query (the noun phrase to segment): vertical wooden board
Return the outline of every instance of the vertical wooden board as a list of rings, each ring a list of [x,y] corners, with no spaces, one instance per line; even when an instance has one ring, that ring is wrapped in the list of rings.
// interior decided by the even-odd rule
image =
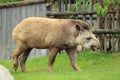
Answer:
[[[41,56],[41,50],[39,49],[34,49],[33,53],[31,54],[34,54],[30,56],[32,57],[37,57]]]
[[[62,0],[61,3],[61,12],[64,12],[64,1]]]
[[[9,59],[11,58],[11,36],[12,32],[11,23],[12,22],[11,19],[11,8],[9,8],[7,9],[6,20],[6,31],[7,31],[6,35],[7,33],[6,37],[7,35],[6,41],[7,39],[6,47],[7,51],[6,49],[6,58]]]
[[[42,52],[41,54],[41,49],[35,49],[36,51],[35,57],[37,57],[41,56]]]
[[[31,5],[31,17],[35,17],[35,13],[36,9],[35,10],[36,5]]]
[[[89,11],[93,11],[93,7],[92,0],[90,0],[89,7]]]
[[[112,36],[112,42],[111,40],[112,44],[112,48],[113,46],[112,50],[114,53],[115,49],[115,38],[113,33]],[[115,25],[114,14],[111,14],[112,20],[112,29],[115,29]]]
[[[12,30],[16,25],[17,21],[16,20],[16,15],[17,17],[16,13],[17,15],[16,11],[17,13],[16,8],[13,7],[12,9],[11,16],[12,20],[11,18],[12,22],[11,23]],[[11,42],[12,52],[13,50],[14,48],[15,50],[15,43],[12,38]]]
[[[111,38],[112,36],[111,41],[111,47],[112,47],[111,51],[114,52],[115,45],[114,40],[115,42],[114,37],[111,33]]]
[[[92,19],[93,21],[93,26],[95,26],[95,29],[98,28],[97,17],[97,15],[93,14],[92,18],[95,18],[96,16],[96,19]]]
[[[67,11],[70,12],[70,7],[71,5],[70,0],[69,1],[66,8],[65,3],[64,6],[64,13],[67,7]]]
[[[45,4],[39,4],[39,12],[40,10],[39,15],[41,17],[46,17],[46,9]]]
[[[1,24],[2,18],[2,10],[0,8],[0,31],[2,31],[2,22]]]
[[[93,15],[88,16],[90,17],[90,25],[92,28],[93,24]]]
[[[0,57],[0,61],[2,58],[2,10],[0,8],[0,52],[1,56]]]
[[[16,24],[18,24],[21,20],[21,7],[16,7],[16,22],[17,20]]]
[[[13,53],[12,44],[13,46],[12,41],[13,41],[12,38],[12,33],[13,29],[12,22],[12,8],[9,8],[9,21],[8,19],[9,23],[8,25],[10,32],[9,36],[10,35],[9,39],[10,37],[10,43],[9,41],[10,49],[10,53],[9,51],[10,57],[8,58],[12,59],[12,51]]]
[[[49,52],[48,49],[41,49],[41,56],[45,56],[48,55]]]
[[[30,17],[31,15],[31,6],[29,5],[26,6],[27,10],[26,9],[27,13],[26,17]]]
[[[21,6],[21,18],[22,20],[26,18],[27,14],[27,10],[26,6]]]
[[[82,5],[83,9],[82,7],[83,11],[86,11],[86,0],[83,0],[83,7]]]
[[[43,11],[42,12],[43,15],[41,16],[46,17],[46,4],[44,3],[43,2],[42,7]]]
[[[100,29],[100,25],[99,27],[100,23],[100,18],[101,17],[97,16],[97,29]]]
[[[6,8],[5,8],[3,9],[2,10],[2,28],[3,26],[2,33],[2,53],[3,59],[6,59],[6,39],[7,41],[6,36],[6,32],[7,34],[6,29]]]
[[[76,12],[78,12],[78,0],[76,0]]]
[[[104,52],[107,52],[107,41],[106,34],[103,34],[104,40]]]
[[[81,16],[83,17],[83,21],[87,22],[86,21],[86,15]]]
[[[42,4],[37,4],[36,7],[36,12],[35,13],[37,14],[34,14],[38,17],[46,17],[46,7],[44,3]]]
[[[39,8],[39,4],[36,4],[35,9],[36,7],[35,12],[35,16],[38,17],[39,15],[39,11],[40,13]]]

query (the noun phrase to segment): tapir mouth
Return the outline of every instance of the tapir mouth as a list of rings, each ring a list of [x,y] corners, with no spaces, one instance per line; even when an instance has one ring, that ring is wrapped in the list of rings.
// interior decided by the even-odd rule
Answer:
[[[91,49],[92,51],[96,51],[97,49],[97,47],[93,45],[92,44]]]

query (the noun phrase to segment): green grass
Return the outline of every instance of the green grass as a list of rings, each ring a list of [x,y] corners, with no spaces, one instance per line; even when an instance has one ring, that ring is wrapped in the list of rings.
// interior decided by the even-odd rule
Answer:
[[[120,53],[110,53],[104,54],[99,52],[95,52],[89,51],[91,52],[80,52],[82,53],[78,56],[77,57],[77,62],[80,67],[81,67],[82,71],[78,72],[74,71],[72,67],[71,66],[70,62],[67,55],[65,54],[63,54],[59,55],[58,53],[54,66],[54,70],[53,72],[49,72],[47,71],[48,63],[48,56],[31,59],[28,59],[26,66],[27,66],[27,72],[23,73],[21,71],[19,66],[18,70],[15,72],[12,68],[12,60],[8,61],[9,60],[4,61],[0,61],[0,64],[4,65],[6,67],[10,70],[12,74],[15,78],[15,80],[120,80]]]

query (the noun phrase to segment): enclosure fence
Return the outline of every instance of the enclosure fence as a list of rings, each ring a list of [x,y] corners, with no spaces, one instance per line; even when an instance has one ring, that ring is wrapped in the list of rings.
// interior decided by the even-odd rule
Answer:
[[[25,2],[21,2],[6,4],[0,5],[0,60],[5,59],[11,59],[12,57],[12,52],[15,47],[15,44],[12,39],[12,31],[13,29],[16,25],[17,24],[23,19],[29,17],[35,17],[33,16],[42,17],[46,17],[46,4],[44,0],[39,0],[41,1],[35,1]],[[37,57],[42,55],[46,55],[47,53],[47,51],[45,50],[39,50],[35,49],[31,52],[30,57]]]
[[[50,9],[48,13],[47,11],[47,16],[53,18],[58,18],[75,19],[79,19],[89,23],[92,27],[93,29],[93,33],[97,34],[98,38],[100,39],[101,47],[101,51],[106,52],[117,52],[119,51],[120,53],[120,9],[119,11],[113,10],[108,11],[106,15],[104,16],[98,16],[95,10],[94,3],[95,5],[95,1],[101,1],[99,0],[56,0],[56,2],[52,3],[51,7],[47,8]],[[52,7],[55,6],[56,6],[56,8]]]
[[[94,10],[94,5],[93,7],[94,2],[92,1],[98,1],[96,0],[80,0],[83,2],[79,2],[79,0],[40,0],[35,0],[37,1],[23,2],[19,2],[7,4],[0,5],[0,60],[5,59],[11,59],[12,57],[12,52],[15,47],[15,43],[13,42],[11,34],[12,34],[12,31],[16,24],[17,24],[23,19],[29,17],[43,17],[60,18],[64,18],[71,19],[69,18],[75,19],[79,19],[89,23],[92,27],[93,25],[93,32],[97,35],[100,40],[102,47],[101,45],[101,50],[104,52],[109,52],[107,51],[114,52],[120,52],[120,11],[115,12],[114,10],[108,12],[105,17],[101,16],[98,16]],[[48,50],[40,50],[34,49],[30,55],[30,57],[37,57],[42,55],[46,55],[48,52]],[[116,16],[117,13],[117,18]],[[87,2],[88,1],[90,2]],[[79,4],[80,3],[82,4]]]

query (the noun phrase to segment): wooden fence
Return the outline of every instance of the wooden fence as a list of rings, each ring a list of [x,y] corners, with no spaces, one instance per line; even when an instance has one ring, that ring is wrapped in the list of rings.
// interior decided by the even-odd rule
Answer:
[[[94,31],[93,32],[98,35],[101,43],[101,50],[104,52],[109,52],[107,51],[113,52],[120,51],[120,11],[119,11],[116,13],[113,9],[112,11],[108,11],[108,13],[104,16],[106,17],[98,16],[94,10],[94,5],[93,7],[94,2],[92,1],[98,1],[96,0],[84,0],[80,3],[82,3],[80,7],[79,6],[78,0],[58,0],[58,1],[56,0],[56,2],[54,2],[49,9],[51,9],[48,13],[47,11],[47,15],[48,17],[61,18],[69,18],[80,19],[84,21],[89,23],[92,27],[93,26]],[[52,6],[58,6],[55,9]],[[89,3],[86,2],[89,1]],[[116,16],[117,14],[117,18]]]
[[[0,5],[0,60],[5,59],[11,59],[12,55],[12,51],[15,47],[15,44],[12,39],[11,35],[12,31],[16,24],[18,24],[22,19],[33,16],[42,17],[46,17],[63,18],[71,18],[80,19],[90,23],[91,26],[95,26],[97,29],[93,31],[100,37],[101,45],[102,43],[102,48],[105,52],[110,51],[120,51],[120,23],[119,19],[115,17],[115,12],[108,12],[108,14],[104,17],[102,18],[95,13],[97,12],[94,12],[94,8],[92,4],[92,0],[89,0],[89,5],[86,6],[86,0],[83,0],[82,5],[84,7],[80,8],[83,10],[79,11],[79,9],[78,0],[55,0],[55,2],[51,0],[36,0],[37,1],[23,2],[15,3]],[[30,55],[30,57],[37,57],[42,55],[46,55],[48,52],[48,50],[40,50],[34,49]],[[75,7],[71,12],[71,7],[74,3]],[[51,12],[47,12],[48,9]],[[120,16],[120,12],[118,12],[119,16]],[[46,1],[50,2],[48,3],[46,3]],[[53,7],[55,8],[50,8]]]
[[[15,3],[0,5],[0,60],[5,59],[11,59],[12,53],[12,51],[15,47],[15,43],[13,42],[11,34],[13,29],[17,23],[18,24],[22,19],[33,16],[42,17],[46,17],[46,4],[44,0],[39,0],[41,1],[27,2],[23,2]],[[30,57],[37,57],[42,55],[46,55],[47,53],[47,51],[45,50],[40,50],[34,49],[30,55]]]

